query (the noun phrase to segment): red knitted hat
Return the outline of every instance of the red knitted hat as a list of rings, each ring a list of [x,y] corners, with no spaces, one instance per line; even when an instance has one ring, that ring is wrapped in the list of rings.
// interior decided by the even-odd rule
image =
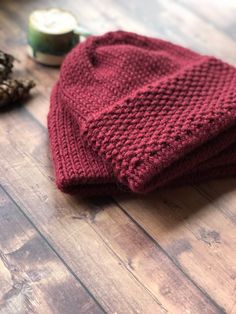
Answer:
[[[141,193],[147,192],[161,186],[189,182],[235,174],[236,170],[236,68],[213,57],[203,56],[184,48],[159,39],[150,38],[127,32],[118,31],[99,36],[91,37],[73,49],[66,58],[62,66],[59,79],[52,92],[48,123],[51,148],[58,187],[65,192],[108,193],[119,189]]]

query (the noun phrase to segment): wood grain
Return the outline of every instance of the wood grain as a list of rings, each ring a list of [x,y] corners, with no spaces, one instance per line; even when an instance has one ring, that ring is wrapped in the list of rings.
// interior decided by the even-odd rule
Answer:
[[[222,180],[177,189],[157,191],[145,197],[126,196],[86,199],[70,197],[62,194],[55,187],[53,170],[49,152],[46,125],[50,91],[58,75],[58,69],[41,66],[27,57],[26,50],[27,17],[32,10],[47,6],[61,6],[74,12],[82,24],[95,33],[102,33],[109,30],[124,29],[167,39],[207,54],[212,54],[236,65],[234,23],[235,3],[230,0],[225,3],[207,0],[198,2],[181,0],[151,0],[146,4],[140,1],[108,0],[48,1],[10,0],[0,3],[0,48],[13,54],[21,61],[16,63],[16,76],[30,76],[37,82],[37,87],[23,108],[17,107],[8,112],[0,113],[0,182],[3,188],[0,192],[0,250],[1,254],[0,275],[1,282],[0,289],[0,313],[99,313],[104,311],[108,313],[236,313],[235,293],[236,265],[235,247],[236,197],[236,180]]]
[[[61,259],[57,255],[28,219],[24,215],[19,209],[12,199],[11,199],[0,186],[0,280],[1,284],[0,293],[0,313],[53,313],[51,312],[60,313],[78,312],[85,313],[103,313],[101,308],[80,284]]]
[[[176,267],[175,263],[140,230],[124,214],[113,202],[108,206],[94,205],[91,201],[66,197],[56,190],[50,178],[51,172],[47,149],[47,136],[43,128],[37,125],[28,117],[18,112],[8,113],[8,118],[0,127],[0,131],[9,130],[7,140],[5,144],[6,150],[0,153],[1,160],[5,160],[2,171],[0,169],[0,178],[7,172],[7,178],[4,187],[16,200],[52,245],[79,277],[107,311],[132,312],[134,307],[143,313],[148,305],[150,313],[166,311],[181,313],[189,311],[196,314],[206,308],[209,313],[220,313],[221,309],[196,286]],[[111,288],[116,281],[115,289],[109,288],[109,294],[104,294],[104,285]],[[22,185],[11,186],[10,181],[23,181]],[[48,165],[42,163],[40,156],[48,159]],[[17,144],[13,147],[11,143],[18,136]],[[32,210],[34,204],[38,204],[38,211]],[[121,293],[122,298],[117,305],[116,301]],[[30,178],[38,178],[36,182]],[[75,239],[79,239],[78,244]],[[96,286],[92,285],[96,281]],[[130,307],[127,303],[129,299]]]
[[[130,273],[106,243],[102,240],[88,223],[86,219],[75,219],[79,214],[87,216],[88,204],[80,200],[73,205],[73,200],[55,189],[55,185],[51,179],[52,174],[47,151],[47,133],[31,119],[18,111],[7,114],[7,118],[1,124],[1,134],[4,129],[9,135],[1,137],[1,144],[8,139],[5,145],[5,150],[1,152],[2,167],[0,176],[1,180],[7,172],[7,181],[5,177],[4,188],[8,191],[34,223],[42,232],[51,244],[78,276],[85,285],[108,312],[131,313],[138,311],[143,313],[148,306],[150,313],[161,313],[163,309],[158,300]],[[14,148],[11,143],[17,137],[17,144]],[[13,181],[22,183],[12,185]]]
[[[215,206],[214,202],[208,200],[194,189],[185,187],[180,189],[166,190],[150,195],[148,197],[116,198],[119,204],[140,226],[148,232],[151,236],[177,263],[185,273],[190,274],[192,279],[220,305],[225,308],[226,312],[230,312],[234,303],[235,295],[236,253],[235,249],[236,245],[236,238],[234,232],[231,231],[235,229],[235,222],[227,217]],[[224,284],[224,290],[216,289],[216,287]],[[228,181],[224,180],[222,184]]]

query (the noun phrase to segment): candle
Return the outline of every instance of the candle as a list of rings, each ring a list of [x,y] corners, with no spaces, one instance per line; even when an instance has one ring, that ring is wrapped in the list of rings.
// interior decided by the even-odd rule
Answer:
[[[61,64],[65,56],[79,41],[80,35],[86,36],[90,35],[80,27],[78,25],[76,18],[69,12],[59,9],[54,8],[50,9],[34,11],[29,17],[28,40],[28,52],[31,57],[42,64],[56,66]]]

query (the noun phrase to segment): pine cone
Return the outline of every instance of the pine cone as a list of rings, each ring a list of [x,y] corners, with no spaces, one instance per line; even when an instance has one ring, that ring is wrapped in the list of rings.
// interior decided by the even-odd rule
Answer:
[[[8,78],[8,77],[11,72],[13,67],[14,57],[12,55],[5,53],[4,52],[0,50],[0,82]]]
[[[30,89],[34,87],[35,83],[31,80],[20,79],[16,80],[12,80],[8,79],[10,80],[6,80],[1,83],[0,84],[0,107],[7,106],[5,105],[11,104],[17,101],[19,101],[27,97],[29,94]]]

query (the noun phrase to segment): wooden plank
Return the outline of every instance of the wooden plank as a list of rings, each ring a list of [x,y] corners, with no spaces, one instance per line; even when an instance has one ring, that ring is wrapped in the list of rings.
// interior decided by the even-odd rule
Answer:
[[[216,180],[209,182],[196,185],[196,189],[216,207],[217,207],[220,212],[224,215],[226,219],[229,219],[232,223],[236,224],[236,193],[235,195],[236,187],[236,180],[234,179],[229,179],[225,180]]]
[[[127,213],[131,217],[157,241],[185,272],[205,291],[221,306],[230,314],[235,301],[236,247],[235,221],[227,219],[223,213],[216,207],[214,202],[208,200],[194,189],[190,187],[183,187],[183,188],[168,190],[163,190],[152,194],[147,197],[116,197],[117,201]],[[236,189],[234,185],[234,190],[230,190],[234,199],[234,208],[231,208],[236,215],[235,198]],[[225,180],[222,180],[220,185],[224,185]],[[218,192],[223,191],[219,188]],[[218,196],[220,200],[220,194]]]
[[[0,313],[7,313],[78,313],[103,313],[101,308],[81,285],[75,277],[67,268],[34,227],[0,186],[0,280],[1,284],[0,289]]]
[[[178,1],[182,6],[186,7],[197,15],[202,19],[209,23],[213,24],[214,27],[219,29],[225,32],[229,36],[236,40],[235,28],[236,24],[235,23],[236,8],[236,4],[234,0],[227,0],[227,4],[220,0],[210,1],[212,0],[199,0],[197,3],[196,1],[178,0]]]
[[[0,170],[0,177],[5,180],[4,187],[10,193],[65,261],[81,279],[96,298],[108,312],[128,313],[134,311],[145,312],[148,306],[149,313],[156,313],[169,311],[173,313],[201,313],[205,311],[209,313],[222,313],[222,309],[217,306],[211,298],[205,295],[187,276],[182,273],[172,260],[167,257],[164,252],[119,209],[112,204],[108,206],[91,206],[91,202],[84,200],[65,196],[56,189],[50,178],[51,174],[47,152],[47,140],[45,132],[23,113],[16,111],[4,116],[0,125],[0,131],[2,135],[0,145],[6,148],[0,152],[2,168]]]

